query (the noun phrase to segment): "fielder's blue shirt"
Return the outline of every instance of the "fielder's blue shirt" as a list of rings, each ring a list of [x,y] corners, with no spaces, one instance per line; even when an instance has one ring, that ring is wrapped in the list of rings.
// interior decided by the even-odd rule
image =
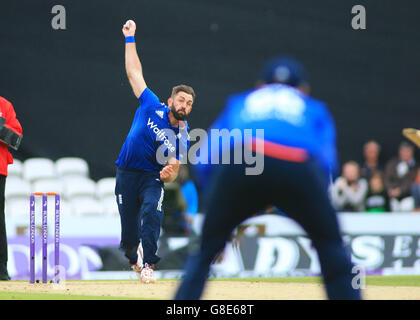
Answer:
[[[172,127],[168,115],[170,110],[169,107],[160,102],[157,96],[147,87],[139,98],[140,105],[136,112],[131,128],[120,152],[116,165],[120,167],[135,169],[143,171],[160,171],[165,164],[157,160],[161,159],[173,157],[181,161],[186,154],[189,146],[188,125],[186,121],[180,121],[179,127]]]
[[[304,94],[292,87],[280,84],[270,84],[257,89],[234,95],[228,99],[226,107],[209,129],[239,129],[243,132],[250,128],[255,136],[256,129],[264,129],[264,141],[270,142],[290,147],[294,147],[306,150],[311,157],[317,161],[326,173],[336,171],[337,167],[336,136],[333,119],[324,103]],[[211,177],[212,164],[199,164],[195,168],[200,179],[206,181]],[[210,163],[212,150],[218,147],[221,155],[221,144],[211,143],[211,134],[208,134],[208,154],[203,153]]]

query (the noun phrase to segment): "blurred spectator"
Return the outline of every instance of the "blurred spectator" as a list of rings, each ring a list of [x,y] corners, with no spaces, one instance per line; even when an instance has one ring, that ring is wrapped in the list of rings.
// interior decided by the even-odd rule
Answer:
[[[365,143],[363,147],[363,152],[364,162],[360,169],[360,176],[369,181],[371,174],[375,171],[383,171],[382,165],[380,165],[379,161],[380,149],[380,145],[375,141],[372,140]]]
[[[420,168],[418,168],[417,171],[416,177],[414,182],[412,185],[412,195],[414,199],[414,210],[416,211],[420,211]]]
[[[181,191],[181,187],[179,183],[174,181],[174,182],[165,183],[165,194],[163,204],[163,209],[164,215],[163,217],[162,228],[165,236],[184,236],[188,235],[188,231],[186,228],[186,221],[184,213],[187,207]]]
[[[359,171],[359,165],[354,161],[350,161],[343,164],[342,176],[338,177],[332,185],[330,189],[332,202],[335,208],[339,211],[345,211],[349,212],[354,211],[363,211],[368,188],[368,183],[364,178],[360,178]]]
[[[375,171],[370,174],[368,193],[365,202],[365,212],[389,212],[390,210],[389,198],[384,186],[382,173],[379,171]]]
[[[409,143],[404,141],[400,144],[399,149],[398,157],[390,160],[385,167],[385,175],[384,180],[386,189],[390,199],[391,211],[410,211],[414,210],[414,200],[411,194],[411,189],[417,173],[417,167],[414,158],[414,147]]]
[[[190,176],[188,166],[184,165],[181,165],[178,172],[178,176],[176,181],[181,185],[181,191],[187,206],[185,213],[184,213],[187,225],[186,226],[189,230],[190,233],[193,232],[192,226],[193,222],[198,210],[199,201],[197,189],[193,181]]]

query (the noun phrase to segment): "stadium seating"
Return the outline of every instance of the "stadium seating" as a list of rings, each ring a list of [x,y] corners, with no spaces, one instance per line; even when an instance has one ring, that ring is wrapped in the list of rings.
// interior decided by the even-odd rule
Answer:
[[[101,199],[102,206],[105,214],[112,215],[118,215],[119,213],[117,203],[115,197],[115,195],[111,196],[110,196],[102,198]]]
[[[30,194],[31,190],[31,185],[29,182],[18,177],[13,176],[9,176],[6,180],[5,193],[5,198],[8,199],[23,198],[28,199],[28,195]]]
[[[31,184],[27,181],[17,176],[11,175],[6,179],[5,192],[5,211],[6,215],[19,215],[28,214],[29,210],[29,195],[31,191]]]
[[[29,204],[28,197],[24,198],[18,198],[6,199],[5,206],[5,214],[8,216],[24,216],[26,215],[29,219]]]
[[[65,178],[67,177],[62,178],[64,186],[64,198],[71,199],[77,197],[85,197],[92,198],[96,197],[96,185],[94,181],[86,177],[76,176],[73,176]]]
[[[89,169],[87,161],[82,158],[76,157],[65,157],[58,159],[55,163],[55,167],[58,177],[71,176],[80,176],[89,177]]]
[[[52,160],[45,158],[30,158],[23,162],[23,178],[31,183],[37,180],[46,179],[52,179],[56,177],[54,162]]]
[[[115,194],[115,189],[116,179],[113,177],[106,177],[108,178],[103,178],[97,181],[97,195],[99,199],[104,198],[110,196],[114,196]]]
[[[31,188],[32,192],[53,192],[57,193],[62,194],[63,190],[63,185],[62,181],[56,178],[52,179],[45,179],[36,181],[32,183],[32,187]]]
[[[104,210],[100,201],[94,198],[87,197],[83,196],[84,197],[76,197],[72,198],[71,203],[72,210],[75,215],[78,216],[95,216],[102,215],[104,214]]]
[[[118,214],[118,207],[116,203],[115,196],[115,188],[116,180],[113,176],[100,179],[97,183],[97,196],[100,200],[102,204],[105,213],[111,215]]]
[[[13,164],[9,165],[8,168],[8,177],[14,177],[23,178],[23,162],[18,159],[14,159],[14,160]]]
[[[8,166],[8,177],[6,180],[5,195],[6,201],[6,215],[28,215],[29,211],[29,196],[31,192],[58,192],[61,196],[61,203],[60,210],[62,215],[92,216],[105,215],[113,215],[118,214],[118,208],[115,199],[114,191],[115,187],[115,177],[109,177],[101,179],[96,182],[90,178],[89,173],[90,173],[88,164],[85,159],[78,157],[64,157],[54,161],[47,158],[35,157],[22,161],[15,159],[13,164]],[[48,208],[49,212],[54,212],[54,201],[48,201]],[[40,199],[37,199],[37,211],[40,206]]]

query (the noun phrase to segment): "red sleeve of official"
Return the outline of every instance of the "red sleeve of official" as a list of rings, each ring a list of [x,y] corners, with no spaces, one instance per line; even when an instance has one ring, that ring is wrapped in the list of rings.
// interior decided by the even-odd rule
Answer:
[[[1,97],[0,98],[0,111],[2,114],[1,116],[6,119],[6,121],[5,126],[10,129],[19,134],[20,135],[22,135],[22,127],[20,123],[16,117],[16,113],[12,104],[7,100]]]

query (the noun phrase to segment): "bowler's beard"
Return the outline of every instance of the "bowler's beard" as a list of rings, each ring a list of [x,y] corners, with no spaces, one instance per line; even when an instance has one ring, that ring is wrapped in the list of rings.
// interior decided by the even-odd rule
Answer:
[[[182,114],[177,111],[173,103],[170,107],[170,109],[173,115],[176,120],[181,121],[185,120],[187,118],[187,114],[186,113],[182,113]]]

